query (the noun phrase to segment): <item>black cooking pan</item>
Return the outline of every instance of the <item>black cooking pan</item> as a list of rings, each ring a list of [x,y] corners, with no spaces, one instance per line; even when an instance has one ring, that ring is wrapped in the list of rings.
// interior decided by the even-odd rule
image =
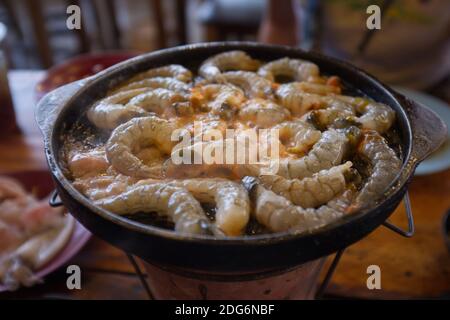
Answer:
[[[66,85],[50,93],[41,100],[37,109],[37,121],[44,135],[46,156],[62,202],[75,217],[92,232],[114,245],[155,264],[199,272],[218,274],[267,272],[296,266],[304,262],[330,254],[359,240],[375,229],[389,217],[404,196],[409,181],[418,163],[439,147],[446,137],[446,126],[435,113],[395,92],[364,72],[351,65],[331,58],[289,47],[237,42],[223,42],[191,45],[162,50],[137,57],[114,66],[90,78]],[[397,113],[396,126],[400,135],[403,166],[397,177],[380,202],[310,234],[296,235],[288,232],[275,234],[218,239],[208,236],[193,236],[181,235],[166,229],[144,224],[113,214],[98,207],[76,190],[64,174],[60,151],[66,135],[73,130],[72,126],[93,103],[120,82],[146,69],[172,63],[182,64],[196,71],[201,61],[220,51],[242,49],[257,59],[270,60],[282,57],[299,58],[309,60],[319,65],[322,73],[338,75],[348,87],[392,107]]]

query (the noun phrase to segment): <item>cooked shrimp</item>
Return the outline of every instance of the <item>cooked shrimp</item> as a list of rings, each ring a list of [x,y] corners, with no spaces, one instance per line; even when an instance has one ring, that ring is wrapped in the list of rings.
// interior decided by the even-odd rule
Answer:
[[[391,108],[384,104],[380,103],[370,102],[365,106],[357,109],[358,113],[359,112],[363,114],[356,120],[362,124],[362,128],[369,130],[375,130],[380,133],[385,133],[389,129],[390,129],[395,119],[395,112]]]
[[[73,182],[74,187],[90,199],[97,200],[113,196],[118,195],[124,192],[132,185],[137,182],[137,179],[127,176],[119,174],[117,175],[105,174],[100,176],[79,178]]]
[[[175,231],[191,234],[209,234],[210,224],[199,202],[186,189],[161,182],[155,182],[138,185],[119,195],[106,198],[95,201],[95,204],[100,206],[109,211],[119,214],[133,214],[139,212],[157,212],[168,216],[175,224]]]
[[[254,156],[254,161],[257,162],[257,154],[251,154],[250,148],[246,148],[247,142],[241,139],[231,138],[227,139],[210,141],[200,141],[184,147],[175,147],[172,151],[171,157],[166,163],[165,171],[166,177],[178,178],[211,177],[209,176],[239,179],[246,175],[257,175],[260,170],[259,165],[251,162],[250,156]],[[216,158],[216,151],[219,151],[219,159]]]
[[[276,76],[286,76],[292,78],[296,81],[305,81],[312,77],[319,77],[319,69],[317,65],[308,61],[298,59],[282,58],[281,59],[275,60],[268,63],[259,68],[258,74],[268,79],[273,82]]]
[[[2,200],[10,198],[18,198],[26,196],[26,192],[22,185],[15,180],[11,178],[3,176],[0,176],[0,200]]]
[[[355,118],[355,110],[353,106],[347,103],[337,100],[333,100],[335,101],[330,101],[328,107],[322,109],[314,110],[310,111],[310,120],[318,127],[324,129],[330,127],[343,127],[341,126],[356,124],[357,120]]]
[[[254,124],[261,128],[266,128],[271,127],[284,121],[290,116],[290,112],[283,107],[275,103],[268,100],[262,99],[251,99],[246,103],[242,106],[238,113],[238,118],[242,121],[248,121],[249,123]]]
[[[158,77],[162,77],[173,78],[180,81],[187,83],[192,81],[192,72],[181,65],[176,64],[168,65],[147,70],[147,71],[139,73],[139,74],[133,77],[127,81],[129,83],[145,79]]]
[[[361,116],[357,117],[356,121],[360,123],[362,128],[368,130],[374,130],[382,134],[386,132],[389,128],[390,129],[395,120],[395,111],[388,106],[382,103],[378,103],[368,99],[358,97],[354,97],[341,95],[334,95],[330,97],[334,98],[350,104],[354,106],[357,113],[361,114]]]
[[[243,186],[238,183],[226,179],[212,178],[200,178],[198,179],[188,179],[175,181],[170,184],[183,187],[193,194],[196,199],[203,203],[211,203],[216,205],[215,226],[217,229],[216,234],[223,234],[227,236],[236,236],[241,234],[248,222],[250,214],[250,204],[247,192]]]
[[[106,145],[106,154],[109,161],[113,166],[117,170],[121,173],[126,175],[144,178],[157,177],[162,177],[161,166],[152,167],[146,166],[133,152],[144,146],[154,145],[163,153],[170,154],[171,150],[175,143],[171,138],[171,134],[176,127],[175,123],[153,116],[148,117],[136,118],[121,125],[114,130]]]
[[[148,113],[143,109],[137,106],[131,105],[126,105],[129,100],[138,95],[148,91],[147,89],[141,88],[140,89],[128,90],[124,90],[116,93],[101,100],[88,109],[87,114],[88,119],[96,126],[103,129],[113,129],[122,123],[126,122],[132,118],[144,115]]]
[[[361,206],[367,204],[376,200],[381,197],[388,187],[394,180],[397,174],[399,173],[402,163],[396,154],[395,151],[390,148],[386,140],[381,135],[374,131],[364,132],[363,140],[358,149],[358,153],[367,160],[371,167],[370,176],[365,183],[356,199],[356,205]]]
[[[330,129],[322,134],[322,136],[307,155],[299,159],[293,159],[285,158],[280,160],[279,167],[279,172],[276,174],[289,178],[304,178],[312,176],[315,173],[325,169],[328,169],[341,163],[344,156],[349,146],[349,140],[346,134],[343,130],[338,130]]]
[[[199,69],[199,75],[206,79],[211,80],[220,80],[225,81],[221,77],[221,72],[229,70],[234,70],[255,71],[259,66],[259,62],[253,59],[243,51],[235,50],[221,53],[216,55],[209,58],[203,62]]]
[[[182,93],[187,93],[190,89],[189,85],[185,83],[174,78],[155,77],[136,81],[134,82],[126,83],[113,90],[113,93],[134,89],[149,89],[164,88],[175,92]]]
[[[351,200],[352,194],[352,190],[347,190],[341,195],[316,209],[312,208],[305,209],[300,206],[296,206],[290,201],[284,197],[277,194],[270,190],[268,190],[259,184],[257,179],[253,177],[245,177],[244,184],[250,192],[250,196],[255,205],[253,213],[257,221],[273,232],[292,231],[299,233],[310,232],[333,222],[342,217]]]
[[[316,207],[320,205],[324,204],[332,199],[336,196],[344,191],[347,185],[346,179],[346,175],[349,171],[352,165],[349,161],[344,164],[327,170],[323,170],[310,177],[302,179],[287,179],[283,177],[274,175],[261,175],[259,178],[263,186],[279,195],[283,196],[296,205],[299,205],[304,208]]]
[[[194,104],[199,103],[201,104],[206,103],[207,108],[210,109],[213,114],[219,115],[223,118],[227,119],[231,119],[235,113],[240,107],[245,100],[244,94],[242,90],[232,85],[228,85],[210,84],[211,85],[206,85],[197,90],[194,89],[193,95],[195,100]]]
[[[67,161],[68,167],[72,174],[74,178],[87,177],[99,175],[105,172],[110,165],[108,162],[104,148],[105,147],[99,147],[86,152],[73,152],[69,157]]]
[[[297,116],[301,116],[309,110],[324,107],[327,105],[328,100],[324,100],[322,96],[316,94],[308,93],[299,90],[295,84],[290,83],[279,86],[275,93],[276,96],[280,104],[291,111],[292,115]]]
[[[287,151],[291,153],[304,154],[313,145],[319,140],[321,136],[321,132],[313,127],[313,125],[305,121],[299,120],[292,121],[286,121],[277,125],[273,129],[279,130],[279,135],[280,139],[284,144],[288,146]]]
[[[253,72],[245,71],[231,71],[222,74],[221,77],[223,79],[228,83],[230,83],[244,90],[247,97],[252,98],[268,98],[272,96],[272,83],[268,80],[260,76]]]
[[[140,108],[150,112],[153,112],[165,118],[171,118],[177,116],[187,116],[193,114],[193,110],[188,100],[188,96],[162,88],[158,88],[138,95],[132,98],[126,105],[129,106]]]

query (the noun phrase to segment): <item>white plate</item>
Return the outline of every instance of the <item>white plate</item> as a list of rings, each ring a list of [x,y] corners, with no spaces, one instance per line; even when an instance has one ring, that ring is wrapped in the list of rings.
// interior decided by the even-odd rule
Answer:
[[[449,132],[446,140],[443,145],[420,164],[417,168],[415,174],[418,175],[426,175],[442,171],[450,167],[450,132]],[[442,120],[446,123],[448,128],[450,128],[450,106],[445,102],[425,93],[400,87],[393,88],[407,97],[420,103],[432,110],[439,115]]]

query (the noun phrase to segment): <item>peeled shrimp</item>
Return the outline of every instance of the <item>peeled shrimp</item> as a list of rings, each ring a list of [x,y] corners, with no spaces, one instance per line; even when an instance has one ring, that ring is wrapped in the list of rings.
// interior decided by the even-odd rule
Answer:
[[[10,198],[20,198],[26,196],[27,194],[25,190],[21,184],[15,180],[15,179],[3,176],[0,176],[0,200],[2,200]]]
[[[76,189],[85,195],[92,200],[97,200],[109,197],[118,195],[126,191],[132,185],[136,183],[136,179],[131,177],[119,174],[117,175],[112,175],[107,173],[94,177],[89,177],[79,178],[74,181],[73,184]]]
[[[227,85],[211,84],[202,87],[199,91],[194,91],[193,95],[196,99],[200,100],[200,104],[204,102],[201,100],[206,100],[206,104],[213,114],[217,114],[226,119],[230,119],[234,114],[240,107],[245,100],[244,94],[242,90],[232,85]]]
[[[149,90],[143,88],[131,90],[124,90],[100,100],[100,101],[92,106],[87,112],[88,119],[96,126],[103,129],[113,129],[120,124],[129,120],[132,118],[144,115],[148,113],[143,109],[137,106],[131,105],[126,105],[128,101],[137,95],[144,93]]]
[[[119,214],[133,214],[139,212],[157,212],[167,215],[175,224],[175,231],[190,234],[209,234],[209,222],[199,202],[184,188],[170,185],[160,182],[156,182],[138,185],[119,195],[95,201],[95,204],[100,206],[109,211]]]
[[[168,65],[151,69],[141,73],[131,78],[128,82],[133,82],[149,78],[162,77],[173,78],[180,81],[187,83],[192,80],[192,72],[181,65],[176,64]]]
[[[302,120],[296,120],[292,121],[286,121],[277,125],[273,129],[279,130],[279,136],[281,141],[286,144],[290,144],[290,147],[286,150],[291,153],[303,154],[313,145],[319,140],[321,136],[321,132],[315,129],[312,124]]]
[[[349,140],[346,134],[343,130],[337,130],[331,129],[324,132],[319,140],[307,155],[298,159],[281,159],[279,165],[279,170],[277,174],[289,178],[304,178],[312,176],[315,173],[325,169],[328,169],[341,163],[349,145]]]
[[[275,60],[268,63],[259,68],[258,74],[268,79],[273,82],[276,76],[285,76],[290,77],[297,81],[305,81],[312,77],[319,77],[319,69],[317,65],[313,63],[304,60],[296,59],[284,58],[280,58],[282,59]]]
[[[153,112],[166,118],[171,118],[177,116],[185,116],[193,114],[193,110],[186,95],[175,92],[162,88],[158,88],[138,95],[134,97],[128,102],[127,106],[131,106],[140,108],[150,112]]]
[[[216,207],[215,222],[215,226],[217,229],[216,234],[223,234],[229,236],[236,236],[241,234],[248,222],[250,214],[250,204],[247,191],[241,184],[226,179],[212,178],[201,178],[199,179],[191,179],[179,180],[170,184],[183,187],[193,194],[196,199],[203,203],[215,203]]]
[[[326,105],[327,100],[324,100],[322,96],[316,94],[308,93],[299,90],[295,84],[289,83],[278,86],[280,87],[274,92],[280,104],[291,111],[294,116],[301,116],[311,109],[318,108],[322,107]]]
[[[221,53],[209,58],[203,62],[199,69],[199,75],[206,79],[210,80],[214,80],[225,81],[221,77],[221,72],[229,70],[234,70],[255,71],[259,66],[259,62],[253,59],[243,51],[235,50]]]
[[[143,178],[160,177],[162,173],[160,166],[150,167],[144,164],[142,160],[137,157],[133,152],[140,147],[145,146],[153,145],[166,154],[170,154],[171,150],[175,143],[171,138],[172,133],[176,127],[174,123],[154,116],[149,117],[135,118],[121,125],[114,130],[106,145],[106,154],[109,161],[116,170],[123,174]]]
[[[187,93],[190,89],[189,85],[185,83],[174,78],[158,77],[148,78],[140,80],[134,82],[126,83],[113,90],[113,93],[134,89],[149,89],[164,88],[173,91],[181,93]]]
[[[345,176],[353,164],[349,161],[344,164],[327,170],[323,170],[310,177],[302,179],[287,179],[283,177],[274,175],[263,175],[259,177],[262,185],[279,195],[283,196],[296,205],[299,205],[304,208],[316,207],[326,203],[345,190],[346,186],[346,180]]]
[[[399,173],[402,163],[396,154],[394,150],[391,149],[384,138],[375,131],[371,131],[364,133],[364,137],[358,149],[358,153],[364,158],[367,159],[371,166],[371,174],[362,188],[356,199],[356,204],[360,205],[369,203],[374,201],[381,196],[386,189],[394,180],[397,174]]]
[[[369,130],[375,130],[380,133],[385,133],[392,125],[395,119],[395,112],[391,108],[386,105],[381,103],[369,102],[368,104],[360,108],[357,108],[358,113],[359,112],[363,114],[356,120],[362,124],[362,128]]]
[[[96,148],[86,152],[75,152],[70,155],[67,161],[68,167],[72,174],[74,178],[86,177],[99,175],[104,173],[110,165],[107,160],[106,155],[104,148]]]
[[[242,121],[248,121],[256,125],[261,128],[267,128],[280,123],[286,120],[290,116],[290,112],[288,110],[281,106],[268,100],[260,99],[250,99],[246,104],[241,107],[238,114],[238,118]]]
[[[296,206],[290,201],[284,197],[276,194],[272,191],[268,190],[259,184],[257,179],[250,177],[246,177],[243,181],[247,189],[250,190],[251,199],[255,204],[255,208],[253,213],[258,222],[266,227],[273,232],[292,231],[299,233],[309,232],[329,224],[337,220],[342,217],[351,200],[352,194],[351,190],[347,190],[341,195],[316,209],[312,208],[305,209],[300,206]]]
[[[222,74],[221,77],[223,79],[228,83],[230,83],[244,90],[245,94],[250,98],[266,98],[272,96],[272,83],[268,80],[260,76],[253,72],[245,71],[231,71]]]
[[[329,97],[345,102],[355,107],[357,113],[362,114],[354,120],[360,123],[362,128],[368,130],[374,130],[382,134],[386,132],[392,125],[395,120],[395,111],[388,106],[382,103],[378,103],[371,100],[358,97],[354,97],[341,95],[333,95]]]
[[[310,115],[310,119],[320,128],[334,127],[341,127],[342,125],[354,123],[356,122],[355,115],[355,111],[354,107],[350,104],[338,100],[334,100],[329,103],[328,107],[321,109],[311,111]]]

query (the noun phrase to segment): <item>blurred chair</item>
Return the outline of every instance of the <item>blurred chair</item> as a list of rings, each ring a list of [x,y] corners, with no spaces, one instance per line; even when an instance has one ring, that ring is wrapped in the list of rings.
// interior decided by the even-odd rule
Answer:
[[[25,0],[25,4],[30,21],[32,26],[33,36],[43,67],[48,68],[53,65],[54,59],[54,50],[52,50],[51,40],[52,36],[64,34],[68,34],[68,32],[74,32],[79,44],[78,52],[88,52],[90,48],[90,42],[87,34],[84,28],[73,30],[67,30],[65,22],[67,17],[66,11],[55,13],[51,15],[45,11],[44,1],[38,0]],[[65,6],[74,5],[82,6],[79,0],[62,0]],[[60,23],[49,23],[56,21]],[[83,15],[81,15],[81,19],[83,19]]]
[[[207,41],[227,40],[230,36],[234,36],[239,40],[243,40],[247,35],[256,36],[265,6],[265,0],[202,0],[198,9],[198,16],[199,22],[203,25],[205,32],[205,37]]]
[[[151,12],[155,20],[155,24],[157,31],[157,37],[156,41],[159,48],[164,48],[168,46],[167,40],[169,39],[168,34],[164,20],[167,18],[164,15],[163,0],[149,0]],[[171,3],[173,6],[173,11],[176,23],[176,44],[178,45],[187,43],[186,20],[186,0],[175,0]]]

